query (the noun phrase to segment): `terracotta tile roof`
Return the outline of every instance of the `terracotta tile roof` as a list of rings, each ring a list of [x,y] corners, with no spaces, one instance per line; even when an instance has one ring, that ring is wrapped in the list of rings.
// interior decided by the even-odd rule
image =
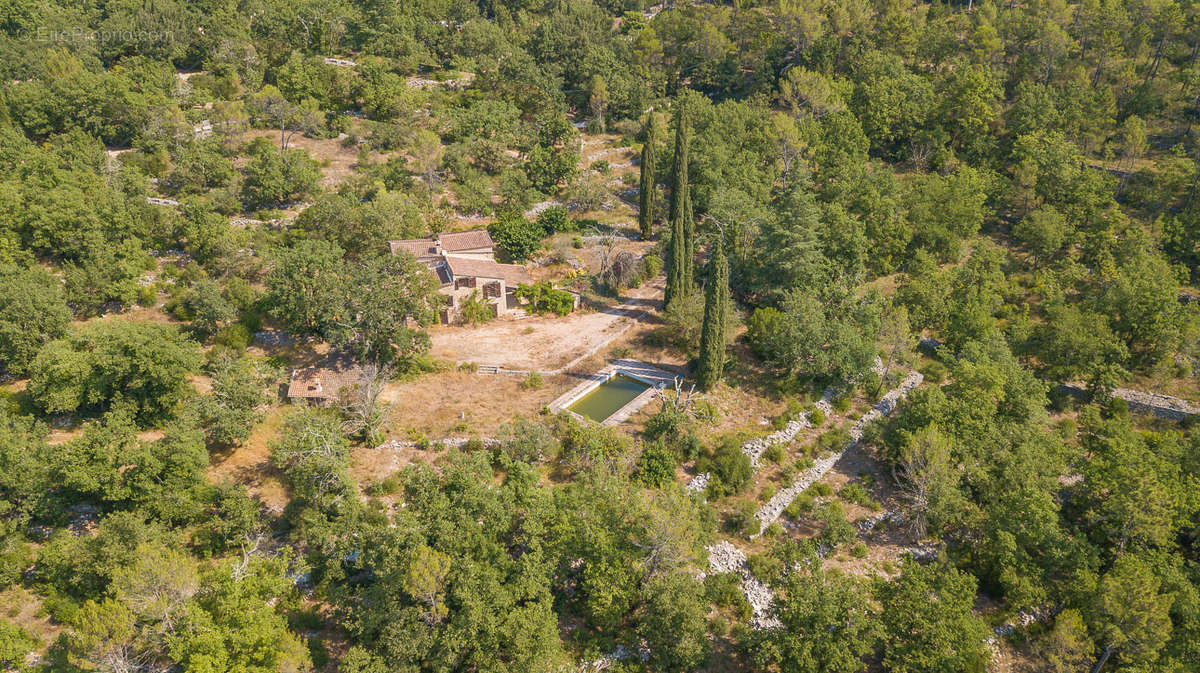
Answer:
[[[493,261],[460,256],[444,255],[447,266],[454,277],[473,277],[503,279],[506,284],[514,286],[518,284],[533,282],[524,266],[509,264],[502,264]]]
[[[310,399],[336,399],[341,389],[351,387],[358,383],[362,374],[362,368],[346,353],[332,354],[316,365],[292,370],[287,395],[289,399],[297,398]]]
[[[437,246],[433,239],[411,239],[407,240],[396,240],[388,242],[390,248],[391,254],[395,255],[401,250],[406,251],[413,255],[420,260],[436,257],[438,254]]]
[[[438,235],[438,241],[444,251],[451,252],[483,248],[493,248],[494,242],[485,228],[465,231],[453,232],[445,232]]]

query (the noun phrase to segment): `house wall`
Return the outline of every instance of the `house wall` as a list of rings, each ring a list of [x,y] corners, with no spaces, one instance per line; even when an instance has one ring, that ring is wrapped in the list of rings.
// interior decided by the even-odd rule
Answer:
[[[450,298],[450,305],[440,313],[443,323],[448,324],[457,319],[461,305],[472,293],[478,291],[482,297],[484,285],[491,283],[499,283],[499,297],[487,297],[488,303],[492,305],[498,317],[510,312],[507,302],[508,287],[503,279],[479,277],[470,277],[475,280],[474,287],[469,287],[462,281],[469,277],[458,277],[450,285],[442,286],[438,292]]]

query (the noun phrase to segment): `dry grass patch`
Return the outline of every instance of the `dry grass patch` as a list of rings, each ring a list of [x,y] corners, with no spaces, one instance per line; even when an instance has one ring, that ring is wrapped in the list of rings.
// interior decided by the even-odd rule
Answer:
[[[356,146],[344,146],[339,138],[324,139],[312,138],[298,132],[288,141],[288,149],[305,149],[310,156],[321,164],[320,169],[322,176],[321,185],[325,187],[335,187],[350,178],[357,171],[358,150]],[[278,144],[280,135],[278,129],[250,129],[243,134],[242,141],[247,142],[257,138],[264,137]],[[387,155],[377,152],[371,152],[372,160],[380,162],[387,160]]]
[[[255,427],[251,435],[242,446],[222,451],[216,451],[211,454],[211,464],[208,472],[209,480],[214,483],[232,481],[245,485],[252,496],[257,497],[273,511],[280,512],[290,499],[289,495],[276,469],[270,464],[270,446],[277,438],[286,418],[301,407],[286,405],[271,409],[262,422]]]
[[[20,585],[14,585],[0,591],[0,618],[10,621],[35,638],[39,642],[35,652],[44,653],[63,630],[63,626],[53,623],[43,611],[41,598]]]
[[[517,415],[534,417],[553,400],[578,382],[576,378],[567,375],[542,377],[542,385],[528,388],[522,375],[482,375],[464,371],[448,371],[424,375],[414,381],[389,385],[382,397],[389,405],[389,438],[404,441],[420,436],[436,439],[452,436],[463,437],[470,436],[493,437],[502,425]]]

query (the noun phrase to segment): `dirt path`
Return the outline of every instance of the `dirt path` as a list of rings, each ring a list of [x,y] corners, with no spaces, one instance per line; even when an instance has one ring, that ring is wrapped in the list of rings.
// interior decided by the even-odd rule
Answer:
[[[498,320],[479,327],[441,327],[431,331],[434,357],[447,360],[497,366],[507,369],[552,371],[560,369],[601,348],[635,324],[637,318],[647,311],[657,309],[661,304],[663,285],[657,280],[627,293],[618,306],[594,312],[576,313],[566,317],[538,317],[515,320]]]

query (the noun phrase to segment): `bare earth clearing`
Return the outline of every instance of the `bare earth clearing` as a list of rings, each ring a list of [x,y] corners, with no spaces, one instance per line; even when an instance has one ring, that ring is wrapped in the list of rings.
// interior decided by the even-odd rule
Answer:
[[[657,281],[627,292],[619,306],[592,312],[578,312],[565,317],[538,317],[515,320],[500,320],[478,327],[441,327],[431,330],[434,357],[451,361],[500,366],[508,369],[549,371],[561,368],[610,340],[632,324],[640,314],[661,304],[663,285]]]

